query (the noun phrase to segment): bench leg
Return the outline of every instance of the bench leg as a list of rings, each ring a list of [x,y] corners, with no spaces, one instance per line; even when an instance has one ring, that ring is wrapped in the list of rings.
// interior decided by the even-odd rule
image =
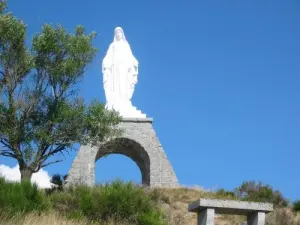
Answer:
[[[215,209],[208,208],[208,209],[203,210],[198,213],[198,217],[197,221],[198,220],[197,224],[200,225],[214,225]]]
[[[254,212],[256,213],[249,214],[247,217],[247,225],[265,225],[265,213],[263,212]]]

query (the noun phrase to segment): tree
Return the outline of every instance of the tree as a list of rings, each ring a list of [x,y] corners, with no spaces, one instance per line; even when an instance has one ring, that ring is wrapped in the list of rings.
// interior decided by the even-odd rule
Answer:
[[[25,43],[26,33],[26,26],[23,21],[6,12],[6,3],[1,1],[0,8],[0,155],[16,159],[19,165],[22,180],[31,178],[32,174],[47,166],[60,161],[52,158],[59,153],[63,154],[73,149],[76,143],[96,145],[119,133],[117,125],[121,119],[115,111],[107,111],[101,103],[95,101],[88,105],[78,96],[78,83],[83,76],[87,65],[92,61],[97,51],[92,43],[96,33],[85,34],[83,26],[77,26],[74,33],[69,33],[61,26],[54,27],[48,24],[44,25],[41,32],[35,35],[32,40],[31,46],[27,47]]]

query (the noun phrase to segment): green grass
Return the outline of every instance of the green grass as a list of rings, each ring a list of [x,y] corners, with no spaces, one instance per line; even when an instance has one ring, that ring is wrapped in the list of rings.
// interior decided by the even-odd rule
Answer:
[[[192,214],[187,211],[188,203],[200,198],[225,199],[240,199],[231,192],[220,190],[216,192],[209,192],[194,188],[178,188],[172,189],[140,187],[134,184],[117,181],[107,184],[93,187],[81,186],[72,187],[64,190],[58,190],[46,191],[38,189],[36,185],[31,184],[28,182],[17,183],[7,182],[0,177],[0,225],[12,225],[16,224],[25,225],[37,225],[41,224],[46,225],[105,225],[177,225],[196,224],[196,214]],[[267,218],[267,225],[300,225],[300,213],[293,212],[292,208],[277,208],[274,213],[270,213]],[[232,224],[236,224],[245,220],[245,218],[237,216],[223,216],[216,219],[216,225]],[[297,202],[294,207],[294,211],[296,211],[298,204]]]
[[[70,188],[63,191],[59,191],[46,194],[43,190],[39,190],[36,185],[30,184],[29,182],[15,183],[7,182],[0,178],[0,208],[1,214],[5,214],[5,216],[12,217],[18,214],[26,214],[32,212],[40,212],[55,211],[66,217],[77,220],[84,219],[91,222],[120,221],[126,221],[130,224],[145,225],[166,225],[167,223],[163,212],[158,203],[158,199],[154,195],[150,195],[142,188],[131,183],[124,183],[120,181],[115,181],[111,183],[91,188],[86,186],[79,186]]]
[[[2,178],[0,178],[0,213],[6,213],[9,217],[9,215],[13,216],[17,214],[27,213],[33,211],[44,211],[49,209],[51,205],[49,199],[45,196],[44,192],[38,189],[36,185],[31,184],[30,182],[14,183],[7,182]]]
[[[50,195],[51,202],[55,203],[54,208],[59,211],[64,211],[65,214],[70,216],[73,218],[83,216],[93,221],[106,221],[112,218],[121,221],[126,220],[132,224],[155,225],[162,225],[166,224],[164,220],[164,215],[160,208],[155,200],[145,193],[145,190],[131,183],[124,183],[120,181],[115,181],[111,183],[91,188],[85,186],[81,186],[70,188],[62,192],[57,192]]]

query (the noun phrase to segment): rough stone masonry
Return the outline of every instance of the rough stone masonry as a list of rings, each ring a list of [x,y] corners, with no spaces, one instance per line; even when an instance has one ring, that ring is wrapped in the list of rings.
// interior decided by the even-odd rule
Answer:
[[[142,184],[147,186],[156,187],[178,187],[178,180],[174,171],[160,143],[152,125],[152,119],[147,118],[143,119],[123,119],[120,124],[120,128],[123,129],[123,133],[121,137],[108,141],[99,147],[81,146],[78,153],[68,174],[66,185],[68,186],[74,184],[86,184],[90,186],[94,185],[95,181],[95,162],[102,157],[111,154],[122,154],[132,159],[139,166],[142,176]]]

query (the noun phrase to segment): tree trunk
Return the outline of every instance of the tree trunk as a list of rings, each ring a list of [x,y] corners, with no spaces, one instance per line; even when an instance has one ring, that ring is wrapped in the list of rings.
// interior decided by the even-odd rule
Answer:
[[[30,182],[33,172],[30,170],[32,169],[27,168],[23,168],[21,169],[20,167],[21,177],[21,181],[29,180]]]

